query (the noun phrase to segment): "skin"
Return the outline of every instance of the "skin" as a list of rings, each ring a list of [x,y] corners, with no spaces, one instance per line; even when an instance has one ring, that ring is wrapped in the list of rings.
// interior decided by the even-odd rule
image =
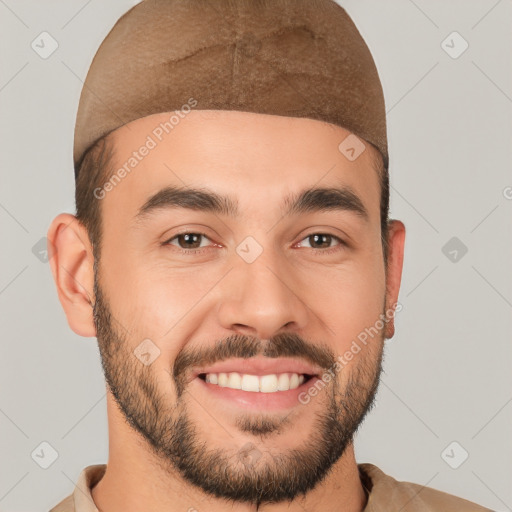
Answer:
[[[380,315],[398,301],[406,228],[398,219],[390,223],[388,275],[386,280],[380,235],[379,181],[371,160],[379,154],[369,143],[357,160],[349,161],[337,148],[350,131],[314,120],[231,111],[192,111],[101,200],[103,241],[95,284],[93,251],[85,228],[70,214],[59,214],[49,227],[48,238],[55,249],[51,265],[60,300],[72,330],[83,337],[98,337],[103,361],[125,386],[124,398],[142,407],[144,403],[137,387],[143,379],[154,384],[153,395],[161,400],[156,411],[140,409],[141,417],[159,419],[167,426],[185,414],[208,450],[235,456],[249,443],[261,453],[261,464],[253,469],[262,473],[276,467],[273,459],[305,448],[320,449],[317,419],[347,398],[351,404],[338,420],[353,433],[369,408],[378,376],[384,341],[395,333],[392,319],[310,402],[285,411],[251,411],[245,417],[253,427],[264,417],[270,430],[266,436],[240,427],[241,408],[207,396],[197,379],[185,382],[182,397],[172,376],[175,361],[183,354],[201,354],[236,334],[262,348],[281,335],[295,336],[324,355],[343,355],[363,330],[375,324]],[[107,407],[109,427],[109,455],[106,474],[91,492],[99,510],[134,512],[142,510],[327,511],[362,511],[367,502],[356,464],[352,438],[325,476],[311,489],[287,502],[249,502],[215,496],[187,480],[166,455],[153,449],[145,436],[126,421],[125,413],[107,385]],[[139,223],[133,218],[152,194],[169,185],[205,188],[239,200],[239,218],[182,208],[162,209]],[[320,211],[285,217],[280,209],[284,196],[310,187],[350,186],[368,211],[368,222],[351,211]],[[113,168],[119,168],[169,114],[158,114],[134,121],[112,133],[116,149]],[[144,338],[156,344],[161,354],[147,367],[131,354]],[[251,265],[237,254],[236,247],[249,235],[264,249]],[[177,233],[204,233],[201,252],[182,254]],[[320,249],[308,235],[327,233],[345,240],[347,247],[332,238]],[[113,316],[102,318],[96,300],[100,289],[104,308]],[[357,382],[357,393],[349,393],[351,382]],[[234,474],[244,474],[244,466],[237,465]],[[98,332],[101,321],[110,328]],[[190,376],[192,368],[185,368],[183,376]],[[357,423],[349,424],[350,410]]]

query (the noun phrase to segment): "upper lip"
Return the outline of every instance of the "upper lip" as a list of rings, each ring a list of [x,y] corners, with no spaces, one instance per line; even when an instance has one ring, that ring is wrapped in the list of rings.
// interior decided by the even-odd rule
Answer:
[[[215,373],[229,373],[236,372],[242,374],[261,375],[288,373],[306,374],[314,376],[320,374],[323,369],[306,361],[292,358],[280,358],[256,357],[248,358],[238,358],[226,360],[207,366],[194,368],[191,379],[192,380],[202,374]]]

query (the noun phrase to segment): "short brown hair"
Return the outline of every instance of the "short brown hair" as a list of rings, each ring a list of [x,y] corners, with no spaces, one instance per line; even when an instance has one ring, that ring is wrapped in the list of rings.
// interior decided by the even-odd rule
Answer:
[[[84,154],[80,162],[75,165],[75,190],[76,218],[86,229],[93,248],[93,252],[95,260],[99,260],[100,255],[102,231],[101,226],[101,200],[97,198],[94,192],[96,188],[100,187],[105,182],[111,168],[114,151],[114,146],[109,135],[105,135],[95,142]]]

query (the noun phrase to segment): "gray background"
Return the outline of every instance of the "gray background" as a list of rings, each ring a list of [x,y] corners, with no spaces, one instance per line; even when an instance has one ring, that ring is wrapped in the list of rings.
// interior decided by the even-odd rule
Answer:
[[[396,316],[397,335],[387,343],[383,377],[375,407],[356,437],[357,462],[373,462],[393,477],[434,487],[500,511],[512,510],[512,415],[511,328],[512,184],[511,163],[512,60],[511,1],[340,0],[351,15],[373,53],[382,80],[387,105],[391,180],[391,216],[403,220],[407,229],[404,271],[400,299],[404,309]],[[75,481],[84,465],[106,462],[108,445],[104,382],[95,338],[79,338],[70,330],[58,300],[48,263],[39,260],[37,244],[45,235],[51,219],[61,211],[74,212],[74,182],[72,166],[72,135],[81,86],[96,49],[119,16],[137,2],[125,0],[22,1],[0,0],[1,53],[0,82],[0,163],[3,185],[0,190],[0,219],[2,234],[0,293],[2,344],[0,358],[0,511],[47,510],[72,491]],[[30,456],[43,440],[55,448],[59,458],[47,469],[42,469]],[[50,57],[43,59],[30,46],[46,30],[60,45]],[[470,45],[457,59],[448,55],[441,43],[456,30]],[[452,53],[462,48],[461,39],[447,39]],[[470,455],[456,470],[449,466],[461,461],[462,449]],[[463,256],[461,243],[469,249]],[[447,448],[455,440],[460,446]]]

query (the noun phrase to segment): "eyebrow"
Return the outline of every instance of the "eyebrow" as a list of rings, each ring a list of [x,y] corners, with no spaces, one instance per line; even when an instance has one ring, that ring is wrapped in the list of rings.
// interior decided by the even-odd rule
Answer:
[[[173,208],[181,208],[229,216],[234,218],[240,215],[237,200],[229,196],[224,196],[207,189],[168,186],[160,190],[151,196],[139,210],[135,217],[136,221],[141,221],[162,210]],[[311,188],[285,197],[282,208],[283,216],[297,215],[314,212],[329,211],[343,211],[352,212],[366,222],[370,221],[368,211],[359,197],[350,186],[341,187]]]

